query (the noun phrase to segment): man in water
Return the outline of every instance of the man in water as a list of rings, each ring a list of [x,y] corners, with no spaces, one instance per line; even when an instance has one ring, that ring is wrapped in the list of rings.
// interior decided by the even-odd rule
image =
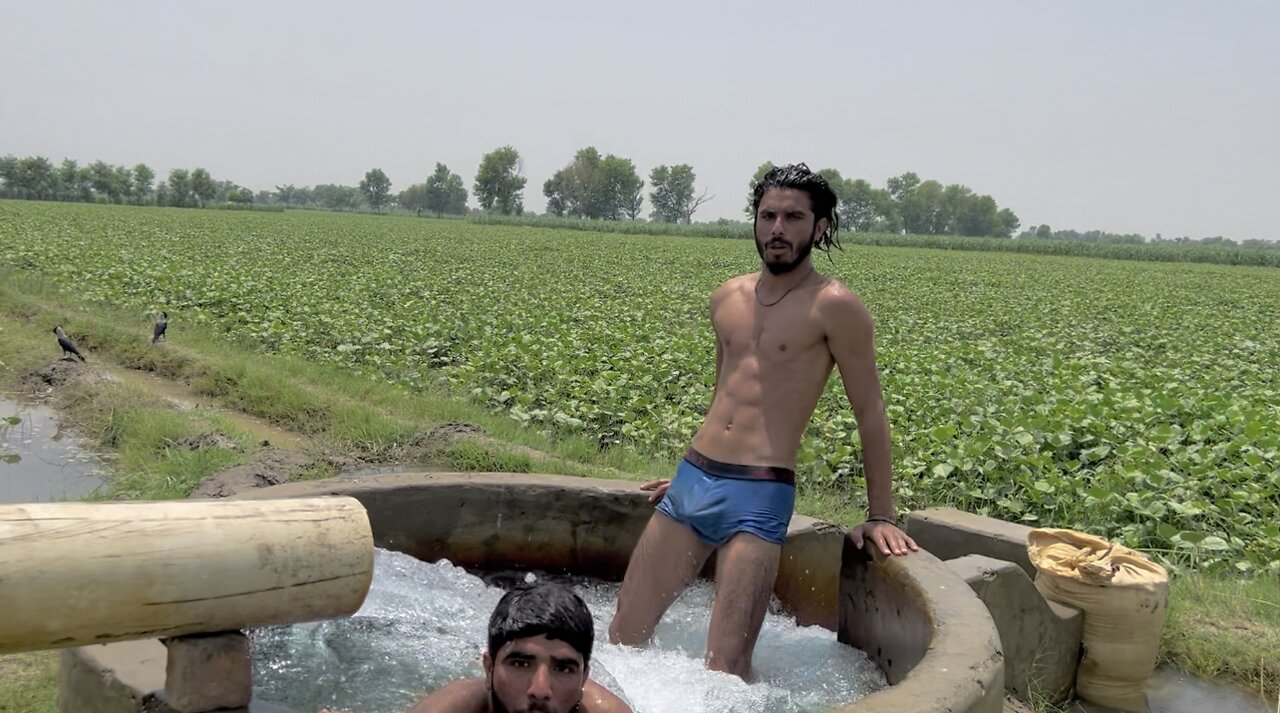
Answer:
[[[568,587],[552,583],[539,583],[531,586],[523,585],[508,592],[498,603],[489,622],[488,647],[483,657],[484,676],[453,682],[432,694],[412,709],[413,713],[632,713],[625,702],[589,678],[589,667],[594,637],[592,617],[584,601]]]
[[[710,409],[674,477],[643,484],[659,502],[630,559],[609,633],[612,642],[636,646],[647,645],[667,608],[699,572],[710,554],[716,550],[716,595],[708,634],[707,667],[749,679],[752,653],[776,578],[781,550],[795,502],[794,469],[801,438],[833,368],[837,367],[855,416],[862,446],[870,516],[849,534],[858,547],[866,537],[886,555],[904,555],[918,548],[897,526],[891,490],[890,436],[875,359],[872,318],[857,296],[837,280],[816,273],[809,253],[838,245],[837,198],[825,179],[802,164],[773,168],[753,188],[755,242],[763,269],[727,280],[710,298],[711,320],[716,337],[715,388]]]

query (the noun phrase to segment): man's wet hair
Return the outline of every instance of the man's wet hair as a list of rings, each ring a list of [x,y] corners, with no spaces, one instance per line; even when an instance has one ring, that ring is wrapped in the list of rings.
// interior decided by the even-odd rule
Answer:
[[[544,635],[547,639],[565,641],[582,656],[584,667],[589,665],[593,644],[594,630],[591,615],[585,602],[568,586],[551,582],[540,582],[532,584],[522,584],[507,592],[495,607],[489,623],[488,636],[488,651],[491,658],[496,660],[499,649],[508,642],[518,639]]]
[[[755,185],[752,197],[752,220],[754,228],[759,207],[763,197],[770,188],[789,188],[803,191],[809,195],[815,221],[825,218],[829,221],[826,231],[814,240],[813,248],[829,253],[831,247],[841,248],[838,240],[839,218],[836,210],[837,196],[827,180],[821,174],[812,171],[803,163],[773,167]]]

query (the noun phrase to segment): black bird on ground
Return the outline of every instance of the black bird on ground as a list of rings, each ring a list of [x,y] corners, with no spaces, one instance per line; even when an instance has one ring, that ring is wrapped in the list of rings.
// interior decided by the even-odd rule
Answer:
[[[153,339],[152,343],[154,344],[164,339],[167,328],[167,313],[162,311],[159,315],[154,327],[153,334]]]
[[[87,361],[80,352],[72,339],[66,335],[61,326],[54,326],[53,332],[57,337],[58,343],[64,354],[69,353],[78,358],[83,362]]]

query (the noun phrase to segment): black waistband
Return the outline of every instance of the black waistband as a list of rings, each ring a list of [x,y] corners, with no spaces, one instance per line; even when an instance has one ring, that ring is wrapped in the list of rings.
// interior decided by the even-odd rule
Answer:
[[[727,463],[708,458],[691,447],[686,450],[685,459],[709,475],[727,478],[758,480],[780,482],[794,486],[795,482],[795,472],[790,469],[773,466],[753,466]]]

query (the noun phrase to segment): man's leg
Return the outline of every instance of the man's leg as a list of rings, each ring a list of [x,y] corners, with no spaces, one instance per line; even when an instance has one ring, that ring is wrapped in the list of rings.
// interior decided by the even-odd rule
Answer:
[[[781,546],[744,532],[738,532],[718,550],[715,571],[716,593],[708,637],[707,666],[711,669],[733,674],[750,681],[752,653],[763,622],[778,570]]]
[[[660,512],[654,512],[631,556],[618,597],[617,610],[608,630],[611,643],[637,646],[649,644],[658,623],[667,609],[700,571],[714,547],[697,538],[692,529]]]

